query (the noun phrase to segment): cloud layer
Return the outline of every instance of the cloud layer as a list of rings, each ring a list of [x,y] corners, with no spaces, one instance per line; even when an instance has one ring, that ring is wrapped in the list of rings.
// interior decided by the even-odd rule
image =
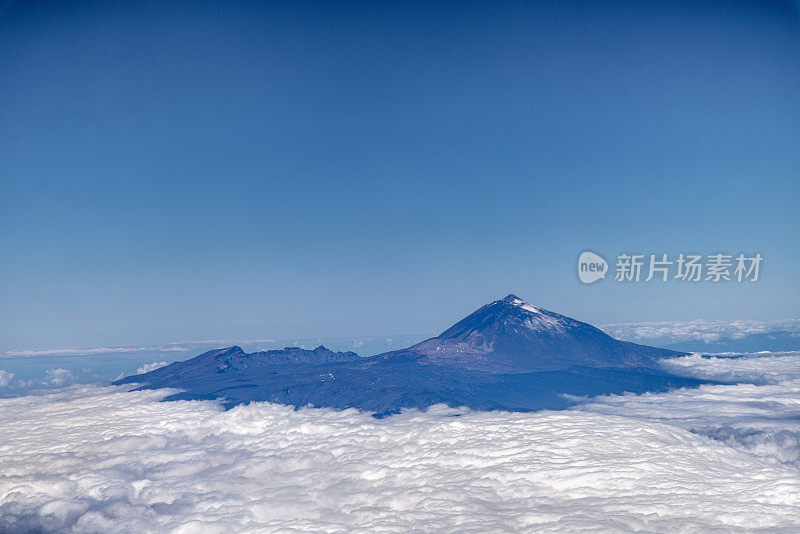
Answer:
[[[693,354],[689,356],[664,360],[662,366],[669,371],[682,375],[711,380],[731,382],[747,382],[757,384],[776,384],[787,381],[800,380],[800,351],[789,351],[785,352],[769,352],[741,355],[720,354],[716,355],[707,355]]]
[[[754,354],[743,357],[716,356],[706,357],[695,355],[667,360],[664,366],[672,371],[691,376],[715,380],[746,383],[717,386],[705,386],[695,389],[684,389],[661,394],[628,395],[595,397],[587,404],[580,406],[580,410],[670,424],[706,436],[774,462],[793,465],[798,471],[796,476],[800,477],[800,352]]]
[[[713,342],[725,339],[742,339],[750,335],[781,331],[800,333],[800,319],[784,319],[786,320],[766,321],[750,320],[726,321],[695,320],[687,321],[657,322],[625,323],[603,325],[599,327],[614,337],[632,341],[653,340],[660,339],[671,342],[694,341]]]
[[[655,396],[606,398],[583,411],[523,413],[473,412],[436,407],[425,413],[411,412],[379,421],[357,411],[300,410],[260,402],[223,412],[212,402],[158,402],[164,391],[126,392],[119,387],[75,386],[0,402],[0,531],[36,529],[88,532],[142,531],[203,532],[413,531],[472,532],[531,530],[545,532],[588,530],[727,532],[754,528],[800,530],[800,479],[796,465],[696,432],[677,414],[686,409],[701,425],[713,420],[713,410],[733,401],[738,393],[724,388],[779,388],[772,386],[714,386],[692,394],[685,392]],[[750,414],[755,419],[792,405],[786,390],[755,389],[735,409],[754,401]]]
[[[118,353],[132,353],[157,351],[162,352],[185,352],[191,349],[185,347],[174,345],[166,345],[168,346],[145,347],[106,347],[84,348],[64,348],[41,350],[15,350],[7,351],[0,356],[8,358],[19,357],[52,356],[85,356],[100,355]]]

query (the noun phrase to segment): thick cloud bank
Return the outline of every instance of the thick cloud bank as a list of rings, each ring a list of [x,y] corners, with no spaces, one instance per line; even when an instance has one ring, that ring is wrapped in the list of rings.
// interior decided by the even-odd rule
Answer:
[[[692,411],[704,425],[712,419],[709,406],[722,406],[713,397],[731,400],[736,395],[723,388],[785,387],[771,385],[704,388],[702,392],[608,398],[585,411],[523,413],[467,412],[438,407],[379,420],[358,412],[292,408],[260,403],[223,412],[211,402],[156,402],[165,392],[125,392],[120,388],[81,385],[0,402],[0,531],[59,530],[81,532],[307,532],[311,531],[404,532],[574,531],[578,530],[724,532],[758,528],[789,532],[800,530],[800,477],[796,465],[690,430],[686,421],[673,422],[682,409]],[[769,390],[764,405],[751,407],[756,420],[778,403],[779,411],[791,401]],[[756,392],[746,402],[762,403]]]
[[[800,353],[796,352],[757,354],[742,357],[719,356],[705,357],[694,355],[669,360],[664,363],[670,371],[706,379],[746,383],[722,386],[705,386],[659,394],[608,396],[594,398],[579,409],[604,414],[638,418],[651,422],[662,422],[681,427],[775,461],[789,463],[796,467],[800,477]]]
[[[708,355],[693,354],[689,356],[664,360],[663,365],[668,371],[697,378],[730,382],[748,382],[758,384],[774,384],[796,380],[800,380],[800,350],[789,352],[769,352],[741,355],[734,354]]]

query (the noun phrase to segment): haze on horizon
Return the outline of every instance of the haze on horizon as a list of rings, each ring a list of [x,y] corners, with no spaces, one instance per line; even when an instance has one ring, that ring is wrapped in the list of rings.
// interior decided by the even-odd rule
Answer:
[[[536,305],[594,324],[693,320],[775,320],[799,317],[800,291],[798,212],[800,185],[800,20],[792,2],[652,2],[445,4],[194,3],[178,1],[170,4],[38,3],[3,7],[0,15],[0,350],[165,343],[183,339],[305,338],[438,332],[480,305],[513,292]],[[580,284],[575,275],[576,256],[595,249],[610,260],[618,253],[761,253],[765,260],[761,280],[752,284]]]

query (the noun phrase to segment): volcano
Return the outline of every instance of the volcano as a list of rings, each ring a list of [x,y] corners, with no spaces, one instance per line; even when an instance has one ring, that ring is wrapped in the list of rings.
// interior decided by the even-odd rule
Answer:
[[[426,362],[441,365],[449,365],[495,373],[512,373],[569,369],[575,365],[604,368],[658,367],[654,363],[659,358],[679,356],[686,354],[616,340],[593,326],[559,314],[534,306],[511,294],[504,298],[483,306],[439,335],[407,349],[423,355]]]
[[[247,354],[239,346],[216,350],[142,374],[125,377],[114,384],[137,384],[140,389],[175,388],[181,391],[164,399],[218,399],[226,408],[258,400],[298,406],[357,408],[381,416],[397,413],[404,408],[424,408],[438,403],[475,409],[522,411],[565,408],[585,397],[604,394],[638,393],[701,385],[705,381],[668,374],[659,366],[662,359],[687,355],[679,352],[620,341],[586,323],[537,307],[512,294],[485,305],[437,336],[402,350],[362,358],[351,352],[334,352],[322,346],[309,350],[296,347]]]

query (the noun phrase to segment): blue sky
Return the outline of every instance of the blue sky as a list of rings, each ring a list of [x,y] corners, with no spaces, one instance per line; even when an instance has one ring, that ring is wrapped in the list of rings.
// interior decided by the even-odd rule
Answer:
[[[537,304],[593,323],[695,319],[778,319],[798,316],[800,301],[800,213],[800,19],[793,3],[751,2],[408,3],[286,4],[249,2],[43,3],[0,8],[0,349],[166,342],[188,339],[402,334],[439,332],[481,304],[513,292]],[[761,253],[765,259],[758,283],[579,284],[575,271],[576,256],[588,248],[611,258],[620,253]]]

